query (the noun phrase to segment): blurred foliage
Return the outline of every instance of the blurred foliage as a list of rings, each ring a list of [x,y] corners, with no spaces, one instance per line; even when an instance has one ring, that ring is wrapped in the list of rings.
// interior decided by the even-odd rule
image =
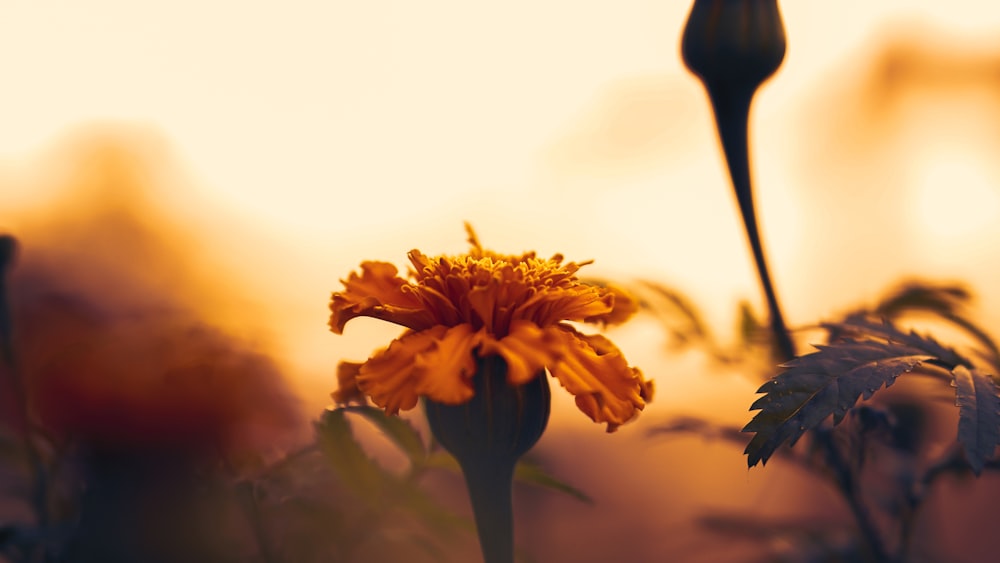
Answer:
[[[18,359],[20,353],[10,312],[8,278],[16,248],[12,237],[0,237],[0,460],[0,561],[15,563],[168,563],[193,561],[270,563],[289,562],[363,563],[374,561],[444,562],[465,561],[477,551],[473,521],[461,502],[464,485],[457,462],[409,421],[366,405],[325,410],[314,424],[314,441],[275,460],[273,452],[253,451],[230,456],[223,447],[203,448],[213,438],[201,438],[196,448],[183,441],[118,441],[106,438],[135,433],[99,434],[100,440],[81,433],[52,436],[36,418]],[[516,468],[515,482],[543,488],[589,503],[589,496],[545,471],[542,465],[528,457]],[[210,382],[218,375],[213,364],[192,363],[193,377]],[[396,455],[407,462],[402,472],[385,467],[374,453]],[[154,413],[164,419],[182,419],[190,413],[182,410]],[[143,427],[138,420],[115,419],[114,425]],[[372,431],[380,433],[389,444],[379,449]],[[134,359],[121,359],[126,374]],[[519,561],[532,562],[528,553],[518,553]],[[264,425],[273,420],[262,416],[252,421]],[[122,412],[141,414],[133,407]]]
[[[970,292],[960,285],[907,281],[886,292],[874,305],[850,310],[837,320],[818,325],[826,334],[824,345],[780,365],[781,371],[765,382],[750,410],[758,411],[743,429],[692,416],[678,416],[649,430],[650,436],[692,433],[744,447],[749,467],[773,458],[834,485],[854,519],[853,525],[837,526],[807,522],[770,521],[755,515],[707,514],[700,521],[704,527],[731,539],[752,540],[760,545],[768,560],[878,562],[935,561],[933,554],[913,552],[910,548],[914,526],[928,493],[943,475],[965,478],[1000,468],[994,454],[1000,441],[1000,394],[997,387],[1000,359],[995,341],[972,317]],[[759,377],[759,363],[751,362],[754,353],[767,355],[774,347],[759,340],[770,336],[755,319],[741,335],[734,352],[722,348],[706,328],[697,309],[677,291],[644,282],[657,298],[642,300],[643,306],[664,324],[673,340],[684,345],[700,344],[710,358],[738,367],[750,360],[743,372],[752,379]],[[932,444],[928,429],[934,407],[946,396],[960,410],[954,443],[943,452]],[[918,377],[937,391],[880,395],[900,377]],[[957,341],[955,346],[945,346],[923,330],[899,328],[914,323],[944,332]],[[753,315],[741,304],[740,325]]]
[[[768,325],[760,320],[749,302],[741,301],[738,306],[736,322],[736,342],[725,343],[712,329],[695,303],[681,291],[659,282],[642,280],[628,284],[620,284],[636,298],[639,308],[657,320],[667,336],[666,346],[669,352],[676,353],[691,349],[698,349],[720,365],[738,365],[744,368],[763,358],[765,362],[759,366],[763,378],[763,371],[772,363],[765,361],[775,355],[774,348]]]

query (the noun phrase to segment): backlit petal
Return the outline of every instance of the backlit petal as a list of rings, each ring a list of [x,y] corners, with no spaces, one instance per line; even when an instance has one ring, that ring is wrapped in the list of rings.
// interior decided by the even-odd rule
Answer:
[[[432,348],[416,357],[415,363],[417,368],[414,384],[416,393],[444,404],[460,404],[469,400],[474,394],[471,379],[476,373],[476,360],[473,351],[479,344],[482,338],[482,332],[474,331],[470,324],[462,324],[450,328],[437,340]]]
[[[607,424],[607,430],[611,432],[635,416],[652,396],[652,385],[644,380],[637,369],[629,367],[620,351],[605,337],[582,335],[570,327],[562,325],[549,330],[550,334],[561,343],[562,358],[548,368],[567,390],[576,396],[576,403],[581,410],[596,422]]]
[[[367,316],[395,323],[416,330],[421,330],[432,325],[432,317],[413,293],[404,289],[410,287],[410,283],[397,275],[397,268],[389,263],[368,261],[361,264],[361,276],[354,272],[343,282],[345,289],[332,295],[330,307],[332,313],[329,324],[332,331],[341,335],[345,324],[351,319],[360,316]]]
[[[605,288],[608,293],[613,296],[612,307],[607,313],[591,316],[584,319],[585,322],[607,325],[620,324],[624,322],[637,312],[639,308],[638,303],[627,291],[613,284],[608,284]]]
[[[389,347],[377,353],[361,366],[356,379],[359,389],[370,396],[376,404],[382,407],[391,414],[412,408],[417,404],[418,395],[414,379],[414,373],[418,356],[432,349],[446,331],[445,327],[439,325],[420,332],[409,332],[390,343]]]
[[[566,320],[577,321],[609,314],[612,310],[613,297],[609,294],[602,294],[596,287],[581,285],[565,289],[557,288],[540,290],[522,305],[516,314],[515,318],[531,320],[541,327],[547,327]]]
[[[512,321],[510,333],[501,340],[485,339],[482,346],[482,355],[495,354],[500,355],[505,360],[508,370],[507,380],[512,386],[526,383],[535,377],[548,365],[554,364],[560,354],[561,343],[557,335],[549,335],[550,331],[559,329],[542,329],[530,321]]]
[[[363,364],[359,363],[343,361],[339,364],[337,368],[338,389],[330,395],[337,404],[358,403],[363,404],[367,402],[364,394],[358,386],[356,379],[360,369]]]

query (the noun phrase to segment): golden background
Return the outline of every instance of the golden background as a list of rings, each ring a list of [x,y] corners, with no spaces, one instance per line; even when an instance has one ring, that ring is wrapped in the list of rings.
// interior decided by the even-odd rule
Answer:
[[[132,265],[211,319],[268,350],[292,377],[308,414],[328,404],[337,360],[362,360],[397,331],[362,319],[341,338],[326,331],[328,293],[364,258],[402,262],[411,247],[431,254],[464,250],[463,220],[472,222],[485,246],[504,252],[564,253],[570,260],[594,259],[591,276],[657,280],[690,294],[724,338],[734,338],[737,305],[743,298],[764,309],[702,86],[682,67],[677,48],[689,1],[297,2],[0,2],[0,228],[20,237],[25,255],[35,247],[80,245],[115,256],[123,238],[110,218],[128,216],[165,242],[176,262],[154,254]],[[757,95],[751,126],[757,205],[772,271],[790,325],[800,328],[871,300],[903,276],[965,282],[978,294],[979,318],[988,326],[1000,326],[1000,270],[996,262],[1000,224],[1000,11],[994,2],[909,0],[814,2],[782,2],[789,47],[784,65]],[[780,466],[747,472],[739,449],[694,439],[650,440],[641,429],[674,414],[697,414],[742,425],[758,382],[711,366],[699,353],[668,354],[655,321],[641,317],[613,334],[631,361],[657,382],[658,396],[637,422],[610,437],[575,411],[562,393],[543,442],[554,470],[597,497],[597,507],[581,510],[562,498],[532,508],[544,527],[519,521],[518,536],[542,561],[569,548],[594,556],[642,560],[645,552],[697,553],[704,540],[681,532],[702,508],[800,510]],[[965,541],[982,530],[940,522],[945,543]]]

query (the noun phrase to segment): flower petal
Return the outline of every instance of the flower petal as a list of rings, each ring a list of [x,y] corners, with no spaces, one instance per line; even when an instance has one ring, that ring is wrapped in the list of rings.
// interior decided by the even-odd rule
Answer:
[[[599,323],[603,325],[616,324],[620,324],[624,322],[637,312],[639,308],[638,303],[627,291],[613,284],[607,284],[605,288],[609,295],[613,296],[611,310],[605,313],[592,316],[585,318],[584,321],[590,323]]]
[[[341,404],[355,403],[364,404],[367,402],[365,395],[358,386],[356,379],[360,369],[364,364],[344,361],[339,363],[337,369],[338,389],[330,395],[336,403]]]
[[[598,335],[584,335],[566,325],[558,325],[547,330],[548,334],[559,343],[563,353],[559,361],[548,367],[551,372],[569,392],[575,395],[577,406],[595,422],[606,423],[608,432],[612,432],[637,414],[652,397],[653,389],[652,383],[644,380],[639,370],[629,367],[622,354],[608,339]]]
[[[509,384],[514,385],[524,384],[534,378],[548,365],[553,365],[559,356],[559,341],[548,334],[548,330],[542,329],[530,321],[519,320],[511,323],[511,329],[508,335],[498,341],[491,338],[484,339],[480,355],[496,354],[502,356],[507,365],[507,379]]]
[[[539,291],[521,305],[514,318],[531,320],[541,327],[548,327],[562,321],[578,321],[610,314],[613,309],[613,296],[601,293],[598,288],[581,284],[570,288],[547,288]]]
[[[414,407],[418,399],[416,370],[416,363],[419,355],[433,349],[436,342],[443,337],[447,327],[439,325],[420,332],[409,332],[391,342],[389,347],[377,353],[361,366],[356,377],[357,386],[363,392],[371,397],[375,403],[391,414]]]
[[[431,349],[417,356],[415,360],[416,368],[416,392],[440,403],[455,405],[465,403],[474,395],[471,379],[477,372],[476,358],[473,352],[474,348],[478,347],[482,339],[482,331],[475,331],[470,324],[461,324],[447,329]]]
[[[428,328],[432,323],[432,317],[419,300],[412,292],[404,289],[412,287],[407,281],[397,275],[397,269],[394,265],[383,262],[366,261],[361,264],[362,275],[352,272],[347,280],[342,281],[345,287],[344,291],[333,293],[330,306],[332,313],[329,324],[332,331],[337,334],[342,334],[344,326],[350,319],[360,316],[367,316],[395,323],[416,330]]]

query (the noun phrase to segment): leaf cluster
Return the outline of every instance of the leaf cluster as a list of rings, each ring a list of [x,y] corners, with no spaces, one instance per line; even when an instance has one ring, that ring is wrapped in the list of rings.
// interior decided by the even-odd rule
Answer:
[[[944,372],[950,375],[950,383],[955,389],[960,417],[956,439],[963,449],[970,468],[978,475],[1000,442],[1000,398],[995,381],[969,358],[925,335],[900,330],[888,320],[876,320],[871,316],[853,314],[842,322],[823,324],[832,336],[830,344],[817,346],[817,351],[797,358],[783,365],[784,371],[760,387],[758,392],[765,394],[754,402],[750,409],[759,411],[743,430],[755,434],[745,449],[750,467],[767,461],[778,447],[786,443],[793,445],[805,432],[817,428],[830,417],[836,426],[860,399],[869,399],[879,390],[892,385],[899,376],[915,372]]]
[[[782,364],[780,373],[764,383],[751,409],[758,411],[744,428],[722,425],[696,417],[677,417],[651,430],[650,434],[696,433],[711,439],[720,439],[744,448],[750,468],[777,456],[790,465],[831,483],[838,490],[854,517],[853,525],[845,527],[760,519],[755,516],[708,514],[701,521],[703,526],[727,537],[756,540],[766,547],[779,543],[794,548],[780,553],[768,548],[778,560],[908,561],[910,538],[924,500],[938,478],[944,475],[969,476],[1000,467],[994,455],[1000,440],[1000,399],[994,374],[1000,372],[1000,355],[989,333],[973,321],[968,306],[972,295],[962,286],[911,281],[890,290],[876,304],[851,311],[838,320],[818,325],[827,338],[812,351]],[[930,399],[950,394],[959,413],[954,445],[943,452],[926,444]],[[934,394],[881,394],[901,377],[922,378],[926,385],[914,387]],[[924,327],[952,329],[947,334],[960,337],[958,345],[946,345],[925,331],[899,328],[917,323]],[[807,447],[791,447],[802,439]]]

